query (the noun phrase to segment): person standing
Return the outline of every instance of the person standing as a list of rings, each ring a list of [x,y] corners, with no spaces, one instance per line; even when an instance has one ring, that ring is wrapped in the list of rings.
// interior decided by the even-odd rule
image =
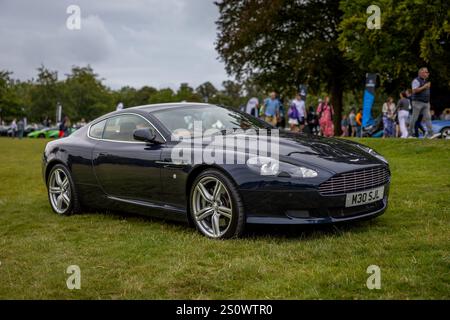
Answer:
[[[405,92],[401,92],[400,95],[400,99],[397,104],[396,110],[401,134],[400,138],[407,138],[408,136],[408,131],[407,126],[406,126],[409,115],[410,102]]]
[[[68,137],[70,135],[71,123],[71,122],[68,116],[65,116],[64,121],[64,133],[63,135],[64,137]]]
[[[298,112],[299,130],[301,132],[303,132],[305,125],[306,111],[305,102],[300,94],[301,93],[297,93],[295,98],[293,101],[296,107]]]
[[[59,132],[58,137],[60,138],[64,137],[65,127],[65,119],[64,117],[59,125]]]
[[[16,137],[17,129],[18,129],[17,125],[17,121],[16,118],[14,118],[11,124],[11,135],[14,139]]]
[[[23,120],[24,119],[20,119],[17,124],[17,128],[18,138],[21,139],[22,139],[24,134],[25,128],[25,124]]]
[[[248,100],[245,112],[255,117],[258,117],[259,113],[259,102],[258,98],[254,97]]]
[[[296,105],[292,102],[289,107],[288,114],[288,123],[290,127],[290,131],[293,132],[298,132],[299,119],[298,110],[296,107]]]
[[[393,103],[393,99],[392,97],[388,97],[387,101],[383,104],[382,108],[383,120],[383,125],[384,129],[383,138],[389,137],[393,137],[394,135],[394,128],[395,104]]]
[[[271,91],[270,96],[270,97],[266,99],[264,105],[264,109],[265,121],[269,123],[274,126],[276,126],[278,121],[278,119],[280,116],[280,102],[276,97],[276,93]]]
[[[282,128],[284,129],[286,125],[286,120],[284,108],[284,104],[283,99],[279,98],[277,98],[279,102],[279,115],[277,118],[277,127]]]
[[[342,116],[341,125],[342,137],[346,137],[349,136],[349,122],[348,118],[346,114],[343,114]]]
[[[355,117],[356,125],[356,137],[362,137],[362,119],[363,113],[362,115],[362,110],[363,109],[359,108],[357,113]]]
[[[292,100],[291,104],[291,108],[295,108],[295,110],[291,109],[291,115],[289,118],[289,123],[291,126],[298,126],[298,131],[302,132],[305,127],[305,120],[306,114],[305,101],[302,100],[302,96],[298,93],[297,93],[294,100]],[[295,114],[295,117],[293,117],[293,114]]]
[[[330,137],[334,136],[334,128],[333,121],[334,111],[333,107],[329,102],[329,98],[327,95],[324,100],[324,102],[320,103],[318,107],[317,112],[319,115],[319,122],[320,128],[322,135],[326,137]]]
[[[411,97],[413,114],[412,112],[411,124],[409,130],[409,134],[412,136],[414,133],[414,125],[417,121],[421,113],[422,115],[427,127],[427,136],[432,138],[433,134],[430,111],[430,94],[431,82],[428,81],[429,73],[428,69],[424,67],[419,69],[418,76],[412,82],[412,95]]]
[[[355,108],[352,108],[349,114],[348,119],[349,125],[350,127],[349,136],[354,137],[356,136],[356,132],[357,124],[356,119]]]

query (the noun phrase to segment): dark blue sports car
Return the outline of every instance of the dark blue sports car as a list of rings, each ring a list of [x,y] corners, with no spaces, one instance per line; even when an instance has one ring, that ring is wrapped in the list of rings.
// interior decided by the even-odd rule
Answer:
[[[48,196],[52,209],[61,216],[79,212],[86,208],[98,208],[145,214],[166,219],[182,220],[194,225],[203,234],[212,238],[228,238],[241,236],[246,224],[310,224],[331,223],[376,217],[386,211],[390,181],[390,171],[387,161],[372,149],[351,141],[310,136],[279,131],[259,119],[233,109],[209,104],[180,103],[142,106],[111,113],[98,118],[68,137],[48,143],[44,151],[42,171],[48,190]],[[195,139],[196,134],[202,139]]]

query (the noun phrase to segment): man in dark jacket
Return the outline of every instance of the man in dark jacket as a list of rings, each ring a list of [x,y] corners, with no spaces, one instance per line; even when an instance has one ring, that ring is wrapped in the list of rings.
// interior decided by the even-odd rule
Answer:
[[[413,112],[409,128],[409,135],[412,136],[414,135],[414,125],[418,119],[420,114],[422,114],[427,126],[427,136],[432,138],[433,134],[430,111],[430,92],[431,82],[428,81],[429,73],[427,68],[421,68],[418,73],[418,77],[412,81],[412,94],[411,98],[412,102],[412,108]]]

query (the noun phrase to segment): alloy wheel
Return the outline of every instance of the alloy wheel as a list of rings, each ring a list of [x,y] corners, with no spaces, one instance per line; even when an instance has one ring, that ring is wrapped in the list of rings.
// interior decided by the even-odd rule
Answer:
[[[197,182],[194,188],[191,201],[192,201],[193,216],[198,227],[204,234],[212,238],[219,238],[225,234],[230,227],[232,219],[232,215],[233,209],[230,194],[226,186],[217,178],[210,176],[206,176]]]
[[[67,212],[70,206],[71,200],[71,195],[70,182],[68,177],[64,171],[60,169],[55,169],[50,176],[48,190],[51,203],[54,210],[59,214],[63,214]]]

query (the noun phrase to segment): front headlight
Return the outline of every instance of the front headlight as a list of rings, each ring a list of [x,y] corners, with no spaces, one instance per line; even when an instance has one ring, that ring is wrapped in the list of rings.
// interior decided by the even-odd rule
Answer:
[[[282,162],[272,158],[260,156],[255,156],[257,157],[252,157],[247,160],[247,166],[254,171],[264,176],[278,176],[283,177],[306,178],[315,178],[318,174],[315,170],[301,166],[296,166],[288,163]]]

